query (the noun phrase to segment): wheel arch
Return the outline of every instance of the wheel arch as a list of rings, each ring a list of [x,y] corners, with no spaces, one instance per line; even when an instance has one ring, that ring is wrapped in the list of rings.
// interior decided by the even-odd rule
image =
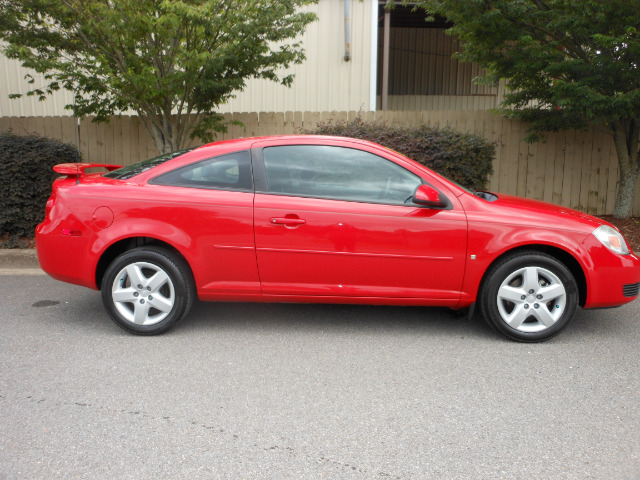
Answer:
[[[122,238],[115,242],[105,249],[101,255],[96,266],[95,275],[95,280],[98,290],[101,290],[102,282],[103,277],[109,265],[120,255],[132,249],[143,246],[149,246],[160,247],[170,251],[180,258],[188,268],[191,276],[193,279],[193,271],[190,264],[182,253],[174,246],[166,242],[153,237],[139,236]]]
[[[585,305],[587,297],[587,280],[583,268],[577,259],[571,254],[561,248],[549,245],[539,244],[521,245],[520,246],[507,250],[495,258],[487,268],[484,273],[481,280],[479,291],[481,291],[487,277],[497,263],[506,257],[522,251],[528,251],[544,253],[554,258],[564,264],[569,270],[575,279],[579,293],[579,304],[581,307]]]

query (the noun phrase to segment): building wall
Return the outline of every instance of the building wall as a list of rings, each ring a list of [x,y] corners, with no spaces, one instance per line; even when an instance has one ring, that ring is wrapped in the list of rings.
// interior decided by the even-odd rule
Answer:
[[[7,95],[17,93],[26,94],[26,92],[34,88],[43,88],[46,84],[42,75],[22,67],[18,61],[6,58],[0,54],[0,117],[9,116],[72,116],[71,111],[63,109],[65,105],[73,103],[73,94],[68,91],[59,91],[48,97],[45,101],[41,101],[35,96],[24,96],[19,99],[10,99]],[[28,84],[25,75],[32,75],[35,81],[32,85]]]
[[[351,60],[347,62],[344,58],[345,41],[344,36],[344,9],[342,0],[320,0],[319,4],[307,9],[317,13],[319,20],[309,26],[302,38],[308,58],[302,65],[296,65],[291,69],[296,75],[292,89],[266,80],[249,80],[244,91],[218,110],[223,113],[240,112],[330,111],[335,110],[370,110],[370,92],[372,16],[372,6],[378,3],[374,0],[349,0],[351,12]],[[64,116],[72,113],[63,106],[73,102],[73,95],[69,92],[57,92],[42,102],[33,96],[20,99],[8,99],[9,93],[25,93],[32,87],[23,78],[30,72],[36,80],[35,86],[44,86],[43,75],[23,69],[18,62],[0,56],[0,116]]]
[[[497,96],[489,95],[458,95],[454,96],[440,95],[389,95],[387,109],[391,111],[428,111],[433,110],[437,111],[456,110],[489,110],[498,106],[501,99]],[[381,98],[379,94],[377,97],[377,109],[381,109]]]
[[[477,64],[460,62],[451,56],[461,49],[458,39],[445,33],[445,28],[407,28],[391,27],[390,32],[389,65],[389,95],[456,96],[488,96],[494,98],[498,95],[498,87],[475,84],[474,79],[483,74],[482,70]],[[378,79],[382,78],[382,42],[378,44]],[[380,28],[378,35],[382,39],[384,29]],[[380,94],[381,86],[379,81],[376,92]]]

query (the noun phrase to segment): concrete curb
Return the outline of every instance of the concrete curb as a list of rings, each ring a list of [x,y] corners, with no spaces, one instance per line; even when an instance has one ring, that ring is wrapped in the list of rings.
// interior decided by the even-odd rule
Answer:
[[[0,275],[25,275],[44,274],[40,268],[35,249],[0,249]]]
[[[17,257],[21,256],[30,257],[37,257],[37,253],[35,248],[28,249],[0,249],[0,258],[7,257]]]
[[[30,276],[47,275],[42,269],[38,268],[29,268],[23,267],[25,268],[19,267],[21,268],[0,268],[0,276]]]

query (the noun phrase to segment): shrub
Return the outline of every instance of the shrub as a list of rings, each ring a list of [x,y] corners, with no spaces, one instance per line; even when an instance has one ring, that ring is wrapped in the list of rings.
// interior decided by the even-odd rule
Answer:
[[[488,179],[493,171],[493,161],[495,154],[495,145],[477,135],[458,132],[448,127],[442,128],[423,125],[416,127],[409,127],[362,121],[359,116],[352,121],[322,122],[311,133],[319,135],[332,135],[363,139],[375,142],[398,152],[414,160],[464,186],[476,190],[486,190],[488,183]]]
[[[51,192],[51,186],[57,175],[52,169],[55,164],[76,162],[80,161],[80,154],[76,147],[62,143],[56,140],[35,136],[18,136],[7,132],[0,134],[0,236],[8,238],[3,246],[7,247],[16,246],[19,238],[33,238],[35,226],[43,219],[46,202]]]

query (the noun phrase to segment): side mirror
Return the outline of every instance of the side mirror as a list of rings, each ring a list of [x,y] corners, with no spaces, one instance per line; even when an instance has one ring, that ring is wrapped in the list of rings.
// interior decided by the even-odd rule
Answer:
[[[423,184],[418,186],[412,197],[413,203],[434,208],[446,208],[448,204],[447,199],[434,188],[427,185]]]

